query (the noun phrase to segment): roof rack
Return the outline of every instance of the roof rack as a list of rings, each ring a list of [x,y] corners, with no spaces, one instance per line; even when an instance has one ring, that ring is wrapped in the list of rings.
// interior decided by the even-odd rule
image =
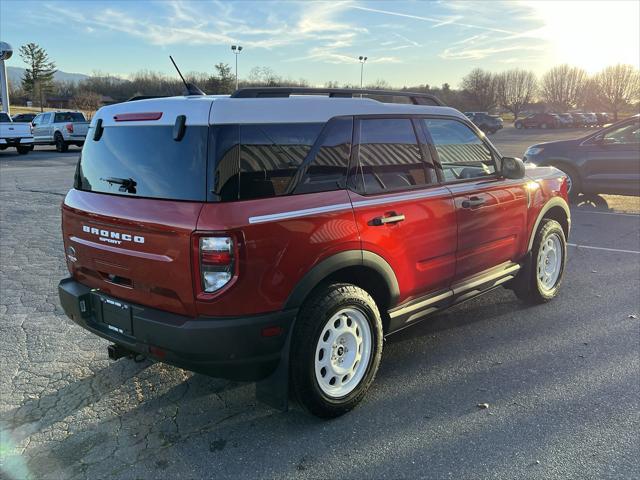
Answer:
[[[325,94],[332,98],[336,97],[341,98],[351,98],[364,95],[371,96],[385,96],[406,97],[410,98],[411,102],[416,105],[426,105],[433,104],[437,106],[444,106],[445,104],[435,96],[430,94],[401,91],[395,91],[368,89],[348,89],[326,88],[286,87],[257,87],[253,88],[245,88],[237,90],[231,95],[231,98],[251,98],[288,97],[292,95],[316,95]]]

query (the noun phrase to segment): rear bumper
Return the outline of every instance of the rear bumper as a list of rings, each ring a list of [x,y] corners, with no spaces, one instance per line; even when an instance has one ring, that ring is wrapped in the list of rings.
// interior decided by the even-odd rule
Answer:
[[[23,146],[29,146],[33,145],[33,137],[19,137],[15,138],[0,138],[0,145],[12,147]]]
[[[264,378],[273,372],[278,365],[285,342],[298,310],[290,310],[248,317],[192,318],[121,301],[92,290],[71,278],[61,280],[58,288],[61,305],[69,318],[79,325],[99,336],[133,351],[182,368],[222,378],[252,381]],[[115,303],[124,307],[132,322],[125,324],[119,318],[116,326],[106,323],[103,314],[107,300],[111,304]],[[262,334],[265,327],[281,327],[282,334],[265,338]]]

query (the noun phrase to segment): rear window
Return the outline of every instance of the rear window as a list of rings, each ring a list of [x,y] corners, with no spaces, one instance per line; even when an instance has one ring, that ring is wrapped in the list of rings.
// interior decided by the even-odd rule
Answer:
[[[208,126],[188,126],[181,141],[174,141],[173,136],[173,126],[114,126],[105,128],[101,137],[98,141],[93,140],[93,127],[89,131],[76,172],[75,187],[81,190],[119,195],[178,200],[206,201],[206,174],[208,131]]]
[[[8,114],[0,112],[0,123],[8,123],[12,121],[8,115]]]
[[[311,124],[258,124],[226,125],[211,127],[212,157],[210,168],[212,173],[211,192],[216,196],[216,200],[227,201],[251,199],[278,196],[291,193],[296,173],[309,154],[324,125],[320,122]]]
[[[85,122],[86,120],[83,114],[78,112],[66,112],[62,113],[55,113],[54,123],[71,122]]]

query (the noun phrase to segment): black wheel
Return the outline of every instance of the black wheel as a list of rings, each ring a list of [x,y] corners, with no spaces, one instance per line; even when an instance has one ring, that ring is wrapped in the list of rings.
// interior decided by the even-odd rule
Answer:
[[[516,129],[522,129],[523,127],[522,123],[518,121],[516,121],[514,125]]]
[[[374,379],[381,359],[383,335],[380,313],[373,299],[366,291],[352,284],[340,283],[320,287],[305,303],[301,309],[293,333],[291,351],[291,381],[292,389],[299,403],[312,414],[324,418],[334,418],[351,410],[362,400]]]
[[[32,149],[32,147],[30,146],[18,146],[17,149],[18,154],[23,155],[25,155],[29,153]]]
[[[562,282],[567,256],[567,247],[565,235],[561,226],[557,221],[550,219],[543,219],[536,233],[532,249],[530,263],[519,275],[514,285],[514,291],[521,300],[534,304],[546,303],[556,297]]]
[[[55,141],[56,151],[63,153],[68,151],[68,145],[64,140],[61,134],[57,133],[55,136]]]
[[[572,168],[568,166],[564,165],[557,166],[553,165],[556,168],[562,171],[567,177],[567,184],[569,200],[572,202],[575,202],[581,192],[582,185],[581,184],[580,178],[576,171]]]

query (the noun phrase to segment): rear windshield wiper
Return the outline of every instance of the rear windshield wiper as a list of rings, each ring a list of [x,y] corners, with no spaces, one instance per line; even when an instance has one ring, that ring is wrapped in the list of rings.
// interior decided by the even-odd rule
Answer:
[[[136,188],[137,182],[131,178],[125,179],[126,178],[110,177],[107,178],[101,178],[99,179],[106,182],[110,185],[116,184],[120,185],[119,190],[121,192],[136,194]]]

